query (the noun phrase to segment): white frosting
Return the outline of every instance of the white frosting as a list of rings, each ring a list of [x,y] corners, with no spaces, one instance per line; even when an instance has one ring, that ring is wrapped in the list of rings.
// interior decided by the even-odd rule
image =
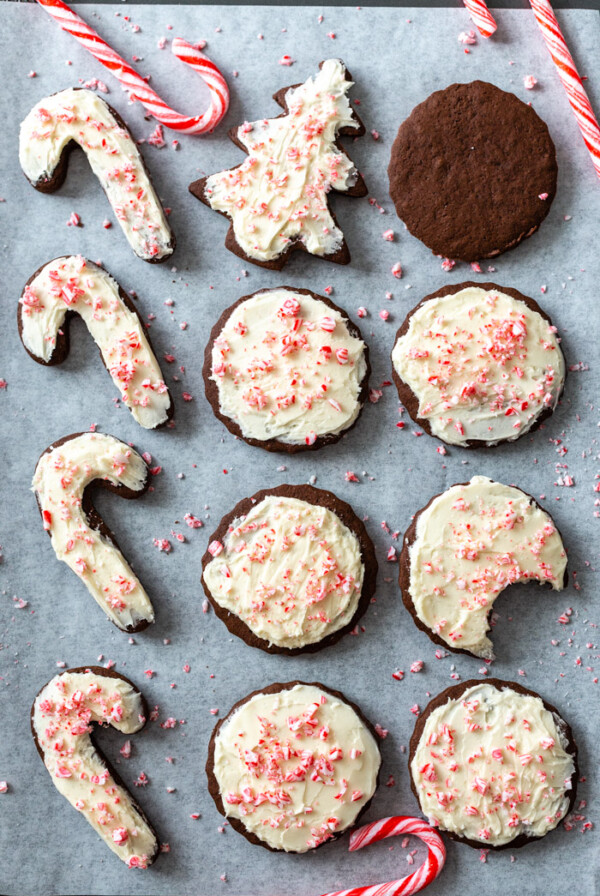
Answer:
[[[71,256],[55,259],[44,266],[25,289],[20,299],[23,343],[30,353],[42,361],[49,362],[55,349],[57,336],[68,312],[75,312],[82,317],[100,350],[103,361],[120,393],[138,423],[147,428],[153,428],[167,421],[171,399],[157,360],[151,348],[140,320],[136,314],[128,308],[120,297],[118,284],[108,273],[80,256]]]
[[[554,590],[563,590],[567,557],[561,538],[550,516],[522,491],[476,475],[467,485],[455,485],[437,497],[418,517],[414,542],[409,549],[410,565],[409,591],[418,618],[451,647],[465,650],[484,658],[493,658],[492,643],[485,634],[489,630],[488,615],[496,598],[509,584],[532,580],[551,584]]]
[[[361,410],[360,395],[367,369],[364,341],[350,334],[347,323],[341,313],[315,298],[283,287],[258,293],[243,302],[233,311],[213,344],[211,378],[218,386],[220,412],[238,424],[244,436],[262,441],[272,439],[291,444],[313,443],[317,437],[339,433],[351,426]]]
[[[240,706],[223,724],[216,738],[213,767],[226,815],[240,819],[247,830],[273,848],[290,852],[304,852],[319,845],[352,825],[358,814],[374,794],[381,758],[374,737],[349,705],[317,687],[301,684],[274,694],[258,694]]]
[[[36,467],[33,485],[43,516],[44,526],[49,533],[57,558],[63,561],[75,572],[110,619],[121,629],[135,627],[142,622],[153,622],[154,612],[147,594],[120,551],[98,531],[90,527],[82,507],[83,491],[93,480],[102,479],[138,492],[144,487],[147,475],[147,465],[137,452],[112,436],[99,433],[85,433],[69,440],[42,455]]]
[[[204,580],[214,600],[242,620],[256,636],[280,647],[293,648],[316,643],[349,623],[356,612],[362,591],[364,568],[359,540],[330,509],[295,498],[269,495],[256,504],[244,518],[235,520],[222,548],[204,569]]]
[[[36,104],[21,125],[19,157],[21,166],[26,176],[34,186],[51,180],[65,149],[74,140],[85,152],[91,167],[105,191],[116,217],[136,255],[145,260],[159,260],[173,254],[173,239],[164,211],[151,183],[140,154],[129,132],[118,123],[107,104],[90,90],[70,88],[47,97]]]
[[[56,788],[86,819],[111,850],[131,867],[145,868],[158,851],[155,835],[125,788],[116,783],[90,738],[93,723],[108,724],[124,734],[133,734],[145,725],[141,696],[129,682],[90,671],[78,672],[67,671],[52,678],[37,696],[32,711],[32,725],[47,769]]]
[[[396,343],[392,353],[392,361],[397,374],[412,390],[419,402],[418,415],[427,421],[434,435],[450,444],[463,445],[469,440],[481,440],[489,444],[515,439],[531,429],[543,411],[556,408],[565,380],[565,362],[554,327],[524,303],[498,290],[489,291],[476,287],[467,287],[447,296],[426,301],[411,315],[408,330]]]
[[[227,214],[231,219],[236,241],[249,258],[264,261],[276,259],[294,242],[300,241],[309,253],[322,256],[335,253],[343,246],[344,238],[327,205],[327,194],[332,189],[345,192],[356,183],[357,173],[353,163],[334,143],[341,128],[359,128],[346,95],[354,83],[345,79],[346,71],[342,61],[330,59],[324,62],[318,74],[298,87],[289,89],[285,96],[288,112],[280,117],[247,123],[238,128],[236,138],[248,152],[248,158],[237,167],[210,176],[206,182],[205,195],[212,208]]]
[[[411,763],[411,774],[417,790],[421,807],[431,824],[469,839],[493,846],[504,846],[520,835],[539,837],[554,829],[567,813],[575,768],[573,757],[567,751],[568,742],[564,732],[564,722],[545,708],[541,698],[517,693],[509,687],[498,688],[489,683],[482,683],[469,688],[457,699],[451,699],[428,716]]]

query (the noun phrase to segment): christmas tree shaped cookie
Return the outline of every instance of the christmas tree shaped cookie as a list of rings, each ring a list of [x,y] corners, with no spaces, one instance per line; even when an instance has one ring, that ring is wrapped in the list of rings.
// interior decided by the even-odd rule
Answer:
[[[344,235],[327,203],[331,189],[353,196],[365,196],[366,184],[338,142],[340,136],[362,136],[366,129],[351,107],[347,94],[353,83],[344,63],[334,58],[321,62],[319,74],[301,84],[280,90],[273,98],[285,109],[279,117],[244,124],[230,131],[229,138],[249,155],[239,166],[193,182],[188,189],[202,202],[230,218],[231,224],[224,244],[235,254],[259,266],[280,270],[294,250],[300,249],[337,263],[347,264],[351,259]]]

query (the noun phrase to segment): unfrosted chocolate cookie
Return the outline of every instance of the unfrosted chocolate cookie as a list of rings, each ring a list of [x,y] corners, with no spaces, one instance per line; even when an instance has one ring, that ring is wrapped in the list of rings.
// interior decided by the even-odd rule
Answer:
[[[358,328],[349,319],[344,311],[328,299],[305,289],[278,287],[242,297],[223,313],[213,328],[205,352],[203,374],[207,398],[215,414],[232,433],[252,445],[268,450],[289,453],[316,449],[337,441],[354,426],[367,399],[370,369],[368,348]]]
[[[321,684],[294,681],[274,684],[253,692],[238,702],[214,729],[210,742],[206,767],[209,791],[219,812],[228,818],[229,824],[250,842],[273,851],[304,853],[337,838],[358,821],[369,805],[377,787],[381,758],[374,729],[358,707],[342,694]]]
[[[110,725],[125,735],[133,734],[142,729],[148,717],[147,704],[142,694],[130,680],[115,671],[95,666],[68,669],[52,678],[38,693],[31,708],[30,723],[36,747],[56,788],[88,822],[111,850],[131,868],[147,868],[156,858],[159,851],[158,839],[146,816],[92,740],[92,723]]]
[[[397,333],[392,355],[393,377],[400,399],[413,420],[428,433],[449,444],[468,448],[492,446],[505,441],[512,441],[534,430],[553,413],[562,395],[566,374],[566,365],[553,322],[534,300],[513,289],[490,283],[466,282],[445,287],[426,297],[409,313]]]
[[[571,729],[555,708],[536,693],[516,683],[491,678],[483,681],[470,680],[449,688],[431,700],[418,719],[410,743],[409,766],[412,790],[429,821],[453,839],[475,848],[507,849],[524,846],[554,830],[574,807],[578,775],[577,749]]]
[[[339,264],[349,264],[350,255],[345,238],[328,203],[331,189],[357,198],[367,194],[366,185],[338,140],[344,136],[361,137],[366,131],[346,95],[353,83],[344,63],[335,58],[321,62],[318,74],[305,82],[278,91],[273,98],[285,110],[280,116],[243,124],[229,132],[230,139],[249,156],[238,166],[195,181],[189,187],[191,193],[205,204],[229,218],[231,222],[225,241],[226,248],[246,261],[268,269],[281,270],[293,251],[300,250]]]
[[[481,80],[464,84],[455,84],[434,93],[416,107],[400,127],[393,145],[389,167],[390,193],[398,214],[410,231],[437,255],[470,262],[500,254],[536,231],[548,213],[556,192],[557,168],[555,149],[547,127],[532,108],[514,95]]]
[[[364,525],[349,505],[330,492],[307,485],[282,485],[272,489],[265,489],[241,501],[222,520],[211,538],[203,560],[202,584],[213,609],[232,634],[269,653],[296,654],[316,651],[333,644],[353,628],[367,609],[376,587],[377,562],[373,545]]]
[[[404,604],[416,624],[433,642],[451,650],[486,659],[493,659],[493,645],[487,634],[494,602],[506,587],[517,582],[537,581],[540,585],[549,584],[556,592],[567,586],[567,557],[560,533],[549,514],[528,494],[516,487],[497,482],[483,476],[474,476],[470,482],[456,484],[434,497],[418,511],[404,536],[399,563],[399,581]]]

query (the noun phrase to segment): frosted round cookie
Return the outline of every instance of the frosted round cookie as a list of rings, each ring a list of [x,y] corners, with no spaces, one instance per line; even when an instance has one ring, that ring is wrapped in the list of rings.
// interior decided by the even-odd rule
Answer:
[[[562,394],[566,373],[565,363],[556,330],[550,319],[534,300],[513,289],[486,283],[467,282],[445,287],[427,297],[409,313],[398,332],[392,353],[393,377],[401,400],[413,420],[430,434],[449,444],[465,447],[481,447],[514,440],[538,427],[555,409]]]
[[[261,491],[241,501],[222,520],[212,537],[203,559],[203,588],[216,613],[230,631],[250,645],[272,653],[294,654],[330,646],[352,629],[367,609],[376,587],[377,565],[374,548],[365,527],[350,506],[331,493],[306,485],[284,486]]]
[[[344,311],[330,301],[307,290],[279,287],[245,296],[224,312],[213,329],[206,349],[203,372],[207,397],[215,414],[231,432],[251,444],[268,450],[292,453],[334,443],[355,423],[367,398],[370,368],[367,347],[358,328],[350,321]]]
[[[560,591],[567,583],[567,555],[559,532],[550,516],[525,491],[476,475],[467,483],[457,484],[435,497],[417,513],[403,540],[399,578],[404,603],[419,628],[437,644],[487,659],[493,658],[493,645],[486,633],[490,629],[489,618],[495,600],[506,587],[514,583],[534,580]]]
[[[88,822],[109,848],[131,868],[146,868],[155,860],[159,851],[157,836],[140,808],[110,768],[91,738],[92,724],[110,725],[126,736],[134,734],[143,728],[148,716],[146,701],[134,684],[122,675],[102,667],[91,666],[69,669],[51,679],[37,694],[31,710],[31,728],[36,746],[55,787]],[[49,805],[41,815],[55,825],[59,820],[52,818]],[[72,861],[78,856],[81,844],[73,844]]]
[[[490,679],[483,682],[471,680],[449,688],[432,700],[417,720],[410,744],[411,785],[422,811],[432,824],[447,832],[450,837],[474,847],[505,848],[520,847],[553,831],[572,809],[575,801],[577,777],[577,750],[571,730],[556,709],[537,694],[514,683]]]
[[[218,723],[211,738],[206,769],[210,792],[220,813],[227,817],[232,827],[253,843],[274,850],[303,853],[339,836],[356,822],[368,806],[377,787],[381,758],[373,728],[358,708],[341,694],[320,684],[295,682],[273,684],[252,693],[236,704],[225,718]]]

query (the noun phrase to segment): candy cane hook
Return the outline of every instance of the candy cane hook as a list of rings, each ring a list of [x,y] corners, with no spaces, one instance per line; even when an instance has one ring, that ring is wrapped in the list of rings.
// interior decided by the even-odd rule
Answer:
[[[445,846],[439,834],[422,819],[402,816],[384,818],[360,828],[351,833],[349,851],[355,851],[385,838],[402,834],[416,836],[427,845],[428,853],[425,862],[413,873],[403,878],[386,883],[362,886],[326,894],[324,896],[411,896],[428,886],[440,873],[444,866],[446,855]]]
[[[175,38],[172,43],[172,51],[176,57],[196,71],[208,86],[211,98],[210,105],[202,115],[191,117],[182,115],[170,108],[135,70],[104,41],[86,22],[61,0],[36,0],[50,14],[63,30],[70,34],[118,79],[133,101],[140,101],[150,114],[162,124],[174,130],[188,134],[200,134],[212,131],[220,122],[226,113],[229,105],[229,92],[226,81],[217,66],[198,49],[180,38]]]

